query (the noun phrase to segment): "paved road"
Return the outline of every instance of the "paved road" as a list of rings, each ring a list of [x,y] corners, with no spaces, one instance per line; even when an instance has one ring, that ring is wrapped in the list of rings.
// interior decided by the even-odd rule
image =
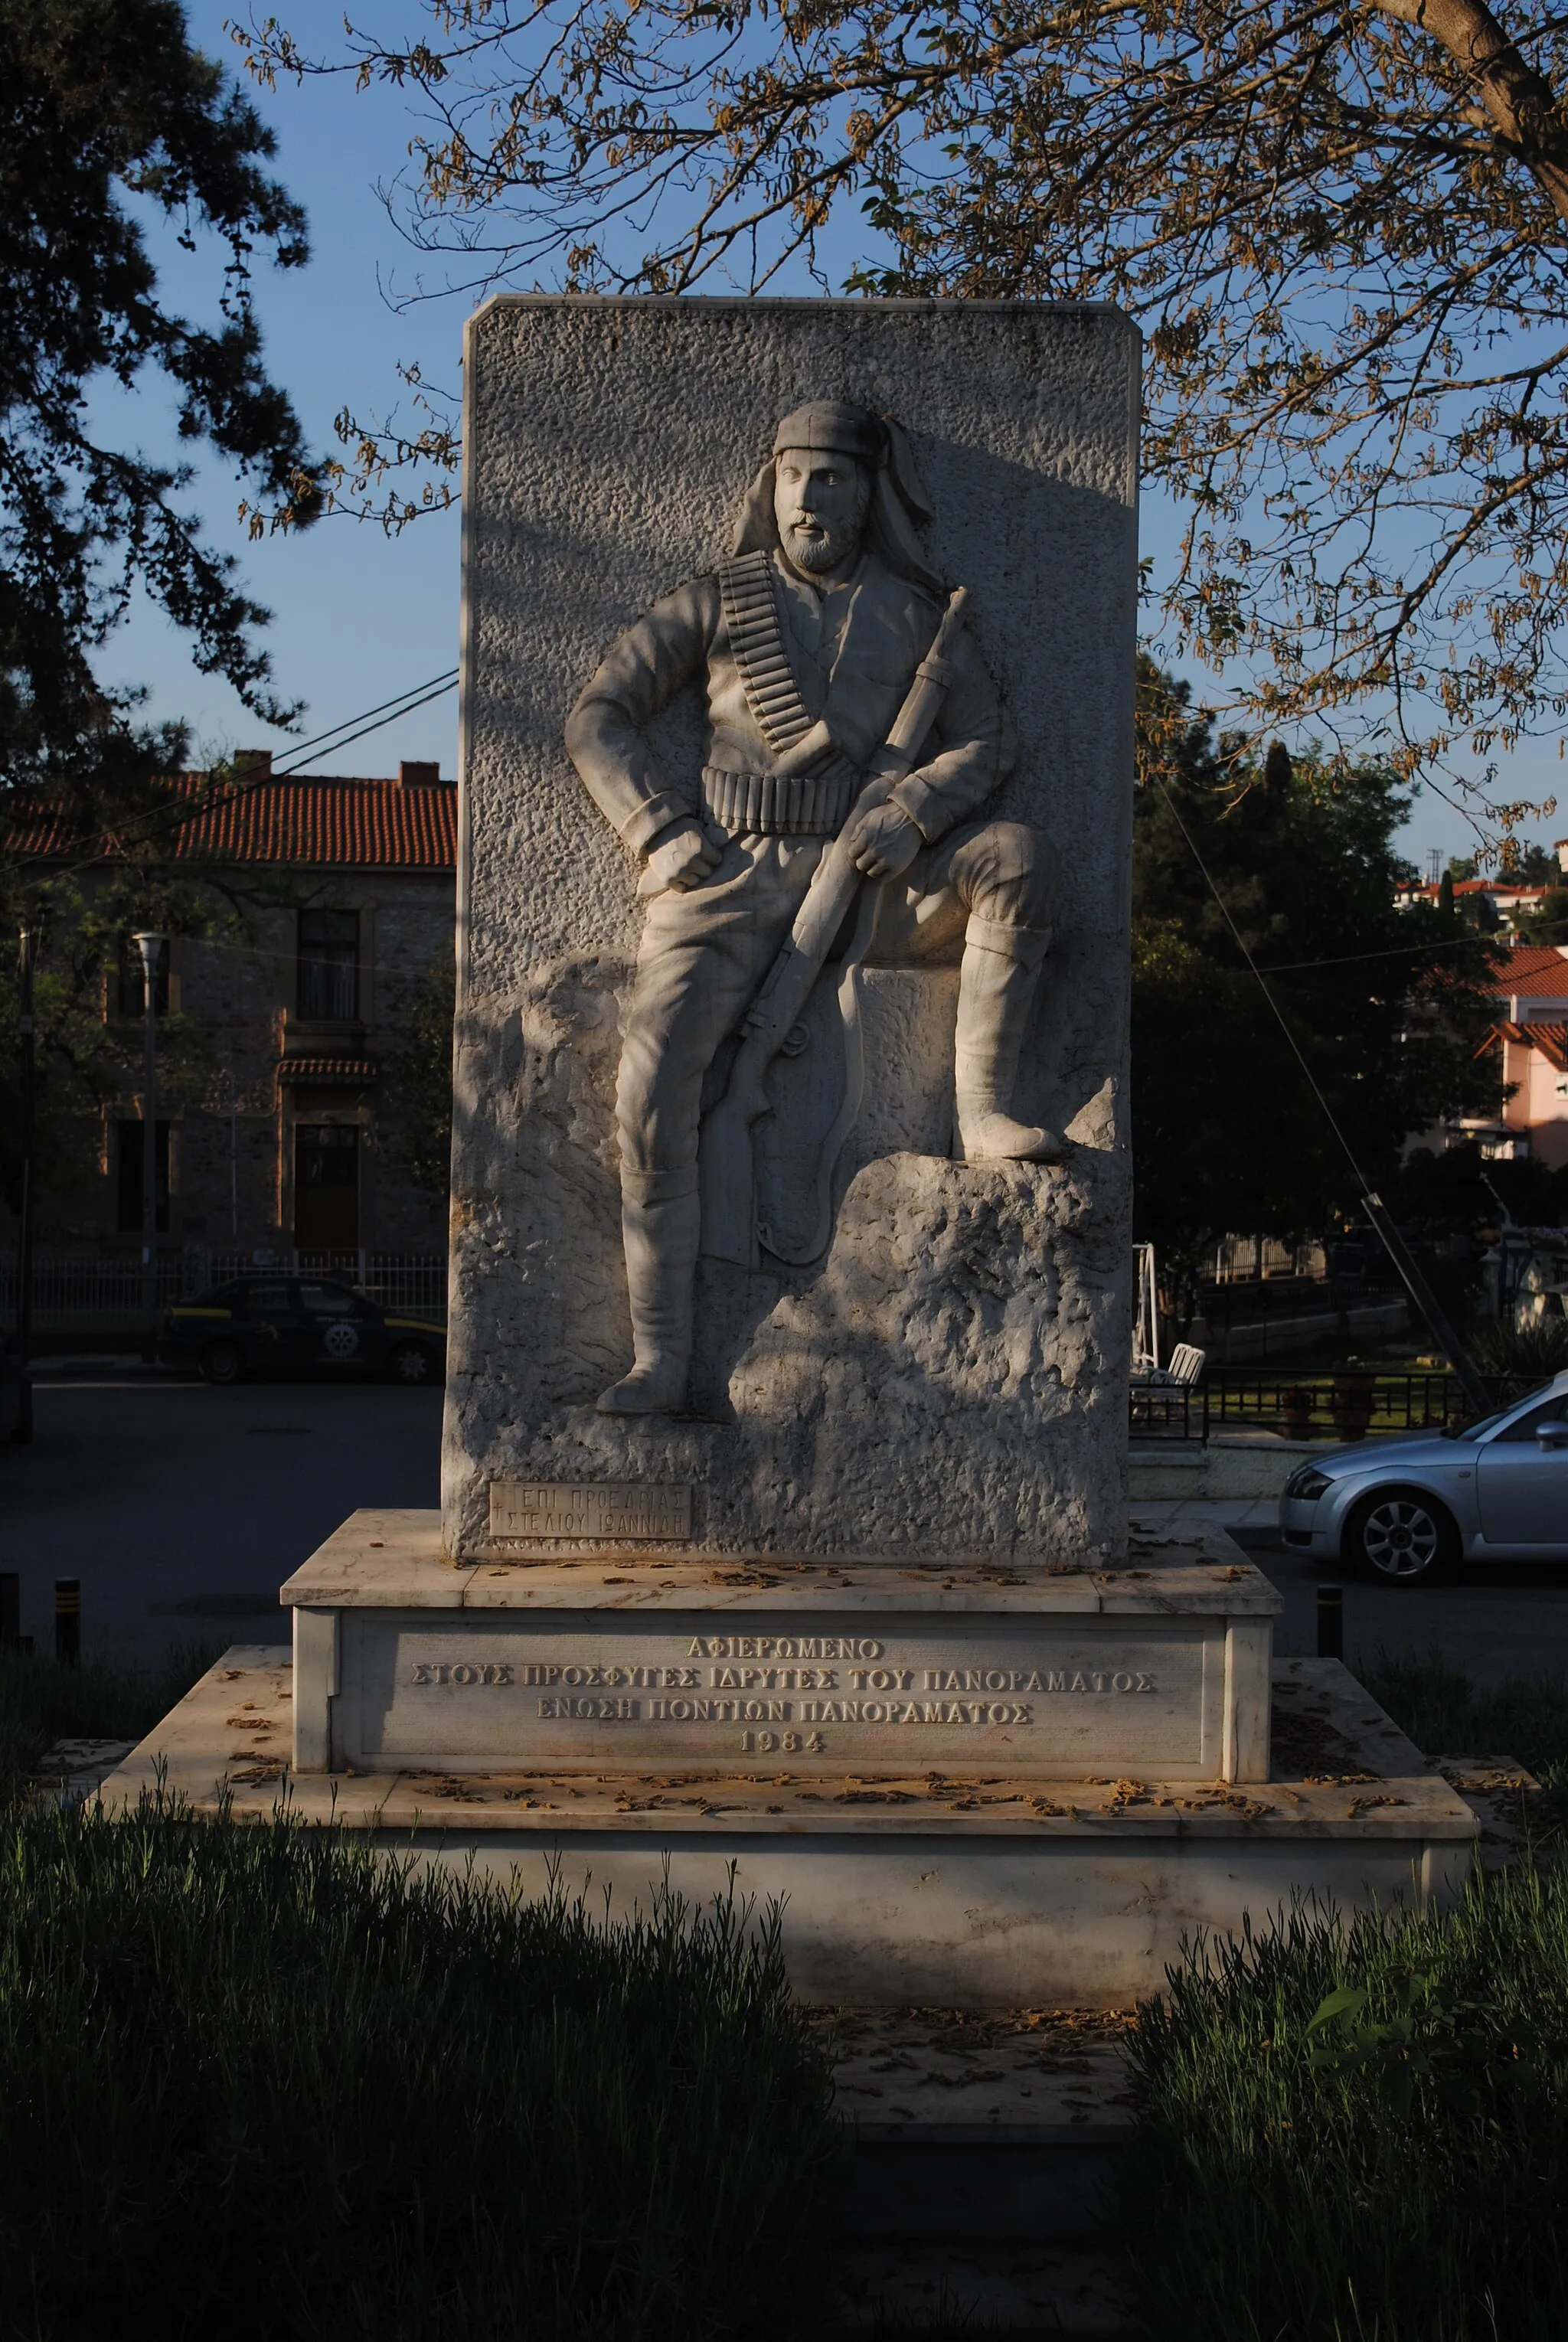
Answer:
[[[287,1640],[287,1621],[277,1606],[278,1586],[354,1508],[365,1505],[434,1506],[437,1502],[441,1393],[373,1384],[248,1384],[230,1389],[104,1376],[101,1379],[35,1385],[35,1438],[31,1447],[0,1446],[0,1566],[20,1571],[24,1630],[52,1648],[54,1579],[67,1575],[82,1578],[85,1650],[138,1666],[157,1662],[174,1643]]]
[[[1341,1569],[1307,1565],[1269,1536],[1243,1528],[1234,1535],[1285,1596],[1285,1608],[1275,1639],[1282,1655],[1311,1654],[1316,1650],[1316,1593],[1322,1581],[1343,1586],[1345,1652],[1352,1665],[1381,1646],[1391,1652],[1423,1654],[1436,1648],[1479,1686],[1493,1686],[1511,1676],[1568,1673],[1568,1566],[1479,1565],[1448,1583],[1424,1589],[1390,1587],[1347,1575]]]
[[[23,1628],[50,1647],[55,1577],[76,1575],[83,1580],[85,1647],[138,1666],[158,1661],[172,1643],[287,1638],[275,1595],[282,1581],[358,1505],[436,1505],[441,1394],[378,1385],[248,1384],[234,1389],[110,1376],[36,1386],[36,1438],[31,1449],[0,1446],[0,1565],[23,1576]],[[1441,1588],[1401,1590],[1345,1579],[1346,1653],[1441,1649],[1481,1685],[1547,1669],[1568,1671],[1568,1567],[1479,1569]],[[1286,1656],[1314,1650],[1316,1583],[1343,1573],[1312,1567],[1276,1544],[1267,1506],[1140,1506],[1144,1520],[1226,1523],[1286,1596],[1277,1645]]]
[[[1379,1647],[1405,1654],[1440,1650],[1481,1686],[1545,1671],[1568,1674],[1568,1566],[1478,1566],[1435,1587],[1396,1588],[1365,1581],[1337,1567],[1313,1564],[1283,1546],[1274,1526],[1274,1503],[1142,1504],[1136,1509],[1141,1521],[1168,1528],[1200,1522],[1224,1528],[1267,1574],[1284,1596],[1285,1607],[1275,1634],[1281,1656],[1312,1655],[1316,1650],[1316,1594],[1319,1582],[1336,1582],[1343,1586],[1345,1651],[1350,1663]]]

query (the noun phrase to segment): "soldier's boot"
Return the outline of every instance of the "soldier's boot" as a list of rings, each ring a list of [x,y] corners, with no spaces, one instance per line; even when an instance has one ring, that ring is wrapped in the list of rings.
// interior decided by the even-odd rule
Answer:
[[[623,1229],[635,1360],[630,1372],[599,1396],[597,1411],[613,1416],[635,1416],[680,1410],[685,1404],[692,1351],[694,1273],[700,1230],[700,1200],[695,1194],[646,1204],[623,1196]]]
[[[985,945],[968,940],[963,956],[955,1037],[955,1098],[958,1130],[964,1160],[971,1164],[994,1160],[1061,1161],[1066,1152],[1065,1142],[1051,1131],[1014,1120],[1011,1109],[1024,1033],[1046,939],[1030,929],[1009,930],[987,921]]]

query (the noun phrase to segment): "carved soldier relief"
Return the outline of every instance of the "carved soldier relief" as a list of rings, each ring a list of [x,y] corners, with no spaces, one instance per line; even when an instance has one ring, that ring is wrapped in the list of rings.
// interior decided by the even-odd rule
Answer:
[[[814,985],[835,985],[848,1012],[860,967],[960,966],[954,1054],[957,1147],[966,1162],[1059,1160],[1063,1141],[1012,1116],[1013,1089],[1040,968],[1051,941],[1056,861],[1036,828],[984,818],[984,807],[1013,762],[1009,723],[965,621],[965,593],[948,590],[928,562],[918,534],[931,514],[900,425],[860,406],[822,399],[786,415],[744,503],[731,559],[659,600],[615,643],[577,700],[565,727],[569,754],[594,801],[643,866],[638,892],[648,902],[616,1086],[623,1225],[635,1362],[597,1401],[602,1413],[632,1416],[681,1409],[687,1395],[698,1253],[749,1268],[772,1249],[758,1222],[754,1143],[774,1056],[791,1048]],[[705,684],[709,733],[697,801],[658,771],[645,729],[690,681]],[[833,1164],[858,1109],[861,1074],[853,1014],[847,1014],[844,1101],[815,1166],[817,1255],[829,1239]]]

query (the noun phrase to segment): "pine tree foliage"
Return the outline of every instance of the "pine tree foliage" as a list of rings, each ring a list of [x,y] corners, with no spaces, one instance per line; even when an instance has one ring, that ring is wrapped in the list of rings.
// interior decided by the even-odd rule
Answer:
[[[232,558],[214,550],[179,501],[190,469],[138,454],[105,425],[110,389],[168,392],[183,442],[215,450],[246,480],[257,526],[304,525],[321,508],[320,478],[288,398],[265,372],[250,280],[258,246],[289,268],[307,258],[303,212],[260,166],[275,144],[251,102],[192,45],[178,0],[0,0],[0,792],[51,787],[75,799],[115,806],[185,753],[180,730],[138,731],[127,718],[135,696],[114,695],[99,681],[95,657],[140,587],[189,638],[198,668],[223,676],[265,721],[284,720],[255,634],[269,615],[242,589]],[[175,314],[163,298],[145,226],[148,207],[175,224],[188,249],[205,230],[227,249],[218,317],[200,324]]]

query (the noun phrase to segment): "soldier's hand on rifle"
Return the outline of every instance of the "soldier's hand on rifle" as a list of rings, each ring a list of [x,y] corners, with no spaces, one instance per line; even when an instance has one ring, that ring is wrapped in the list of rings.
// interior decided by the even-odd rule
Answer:
[[[924,841],[917,826],[895,804],[886,803],[871,808],[854,824],[846,838],[846,846],[854,867],[874,881],[897,876],[912,864]]]
[[[718,866],[724,852],[722,835],[717,838],[693,819],[677,823],[665,831],[649,853],[638,892],[644,897],[668,889],[685,890],[701,884]]]

